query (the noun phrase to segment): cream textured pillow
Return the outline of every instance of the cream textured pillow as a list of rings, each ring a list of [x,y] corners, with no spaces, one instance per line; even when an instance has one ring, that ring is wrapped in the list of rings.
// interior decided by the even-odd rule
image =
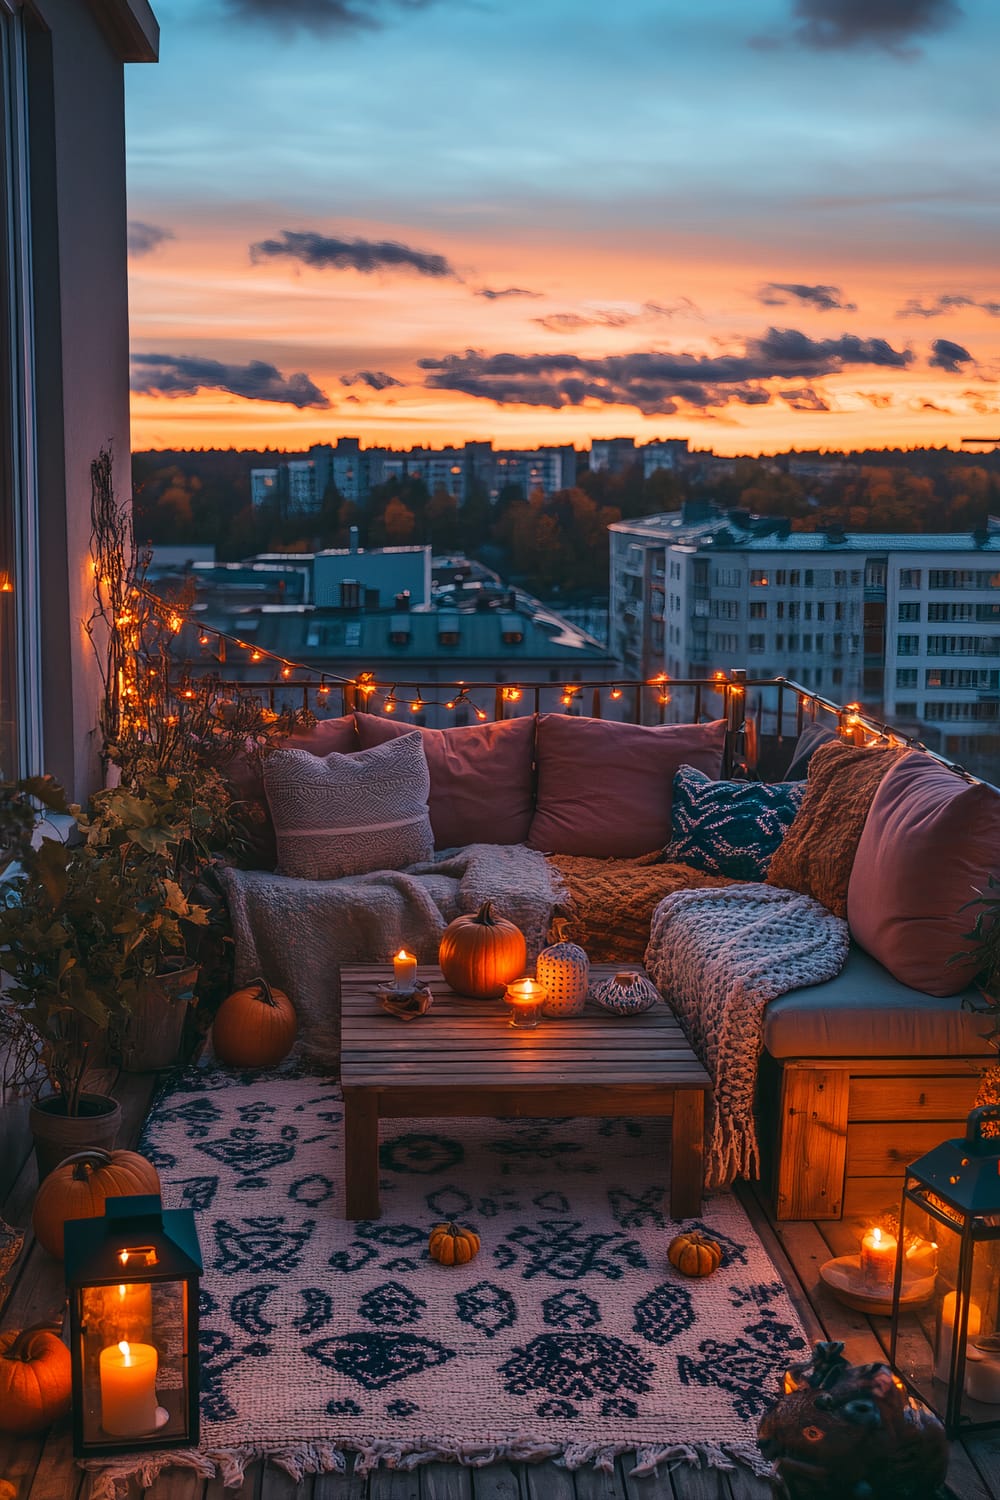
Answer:
[[[428,809],[429,774],[421,736],[417,731],[366,751],[344,754],[332,752],[323,759],[303,750],[278,750],[265,759],[264,784],[276,835],[279,874],[308,879],[332,879],[384,869],[398,869],[431,856],[434,844]]]

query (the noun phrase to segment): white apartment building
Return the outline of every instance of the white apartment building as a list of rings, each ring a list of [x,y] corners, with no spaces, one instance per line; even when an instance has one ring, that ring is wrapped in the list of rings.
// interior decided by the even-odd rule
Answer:
[[[928,742],[959,758],[973,747],[1000,741],[1000,527],[977,533],[927,535],[789,531],[788,522],[751,518],[745,512],[707,515],[690,506],[686,511],[611,526],[610,649],[638,676],[704,677],[719,669],[745,667],[752,677],[786,676],[837,702],[857,701],[892,723],[920,725]]]

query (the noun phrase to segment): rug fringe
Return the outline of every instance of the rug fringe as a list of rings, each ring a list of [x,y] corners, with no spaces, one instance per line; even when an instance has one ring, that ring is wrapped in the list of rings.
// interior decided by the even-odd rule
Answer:
[[[259,1460],[273,1462],[298,1483],[308,1474],[346,1473],[348,1455],[353,1453],[355,1472],[364,1476],[380,1467],[408,1471],[431,1462],[448,1461],[476,1469],[500,1462],[536,1463],[550,1460],[570,1471],[588,1466],[603,1472],[612,1472],[616,1458],[633,1453],[636,1463],[629,1473],[636,1476],[655,1474],[661,1466],[672,1467],[682,1463],[698,1468],[728,1470],[743,1467],[764,1478],[772,1474],[772,1467],[753,1444],[674,1443],[659,1447],[545,1442],[530,1434],[516,1434],[475,1444],[417,1439],[409,1444],[377,1439],[346,1441],[341,1445],[323,1441],[303,1442],[274,1450],[251,1447],[208,1450],[179,1450],[80,1461],[80,1467],[92,1474],[89,1500],[122,1500],[133,1477],[144,1490],[150,1487],[163,1470],[172,1466],[194,1469],[205,1479],[218,1479],[227,1488],[239,1488],[249,1464]]]

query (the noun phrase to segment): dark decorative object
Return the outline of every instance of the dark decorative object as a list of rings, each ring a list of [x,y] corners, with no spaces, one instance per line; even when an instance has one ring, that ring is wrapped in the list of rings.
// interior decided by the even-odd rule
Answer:
[[[840,1342],[816,1343],[810,1362],[791,1366],[785,1375],[783,1396],[761,1417],[757,1436],[762,1453],[771,1461],[791,1500],[874,1500],[882,1496],[900,1500],[932,1500],[941,1495],[948,1464],[948,1446],[943,1426],[931,1412],[907,1395],[905,1389],[886,1364],[848,1365]]]
[[[433,995],[428,985],[418,982],[413,990],[406,992],[397,990],[394,984],[387,983],[376,986],[382,1008],[400,1020],[411,1021],[428,1013],[433,1007]]]
[[[157,1195],[108,1198],[104,1217],[70,1221],[65,1226],[66,1283],[69,1301],[74,1453],[78,1457],[197,1445],[199,1437],[198,1307],[202,1262],[192,1210],[164,1210]]]
[[[922,1344],[906,1338],[902,1295],[903,1258],[897,1258],[893,1300],[890,1352],[893,1366],[911,1390],[942,1417],[949,1436],[1000,1424],[1000,1135],[995,1133],[1000,1117],[1000,1104],[975,1109],[969,1114],[965,1137],[944,1141],[906,1169],[900,1216],[901,1243],[933,1242],[937,1249],[937,1279],[930,1309],[926,1355],[921,1357]]]

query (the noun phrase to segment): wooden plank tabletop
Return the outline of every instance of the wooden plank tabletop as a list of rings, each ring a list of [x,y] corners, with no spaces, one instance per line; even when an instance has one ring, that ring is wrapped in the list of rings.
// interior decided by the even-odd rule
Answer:
[[[554,1081],[581,1087],[659,1085],[709,1089],[710,1079],[693,1052],[677,1020],[666,1004],[659,1004],[637,1016],[617,1017],[591,1003],[580,1017],[543,1019],[538,1028],[519,1030],[508,1025],[508,1008],[502,1000],[484,1001],[456,996],[435,966],[422,966],[417,977],[430,986],[435,1003],[428,1016],[404,1023],[380,1008],[375,986],[392,979],[392,964],[344,966],[341,971],[341,1075],[346,1087],[400,1084],[417,1087],[449,1086],[461,1081],[483,1086],[550,1087]],[[616,973],[619,966],[595,966],[591,974],[597,982]]]

